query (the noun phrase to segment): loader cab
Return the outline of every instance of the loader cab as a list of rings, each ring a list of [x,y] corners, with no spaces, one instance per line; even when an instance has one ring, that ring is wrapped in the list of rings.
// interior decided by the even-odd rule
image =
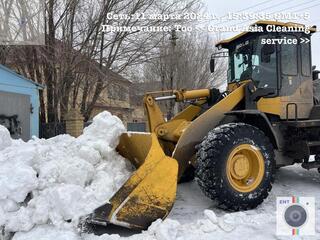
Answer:
[[[235,89],[240,81],[252,80],[256,88],[265,94],[259,103],[259,110],[268,113],[280,116],[281,119],[290,118],[297,115],[297,118],[308,118],[313,107],[313,89],[310,38],[315,29],[310,29],[310,34],[303,31],[287,31],[269,31],[271,26],[288,28],[294,26],[292,23],[285,23],[264,21],[260,21],[252,25],[260,27],[261,31],[251,32],[244,32],[230,39],[221,41],[216,45],[219,49],[223,48],[228,50],[228,91]],[[289,111],[285,110],[289,104]],[[275,99],[271,104],[271,99]]]
[[[278,75],[277,56],[276,45],[262,45],[262,40],[268,37],[273,37],[266,35],[257,35],[255,36],[251,36],[246,39],[233,42],[228,48],[229,52],[229,64],[227,78],[228,76],[228,83],[232,83],[239,82],[250,79],[252,80],[257,88],[270,88],[274,89],[276,94],[278,87]]]

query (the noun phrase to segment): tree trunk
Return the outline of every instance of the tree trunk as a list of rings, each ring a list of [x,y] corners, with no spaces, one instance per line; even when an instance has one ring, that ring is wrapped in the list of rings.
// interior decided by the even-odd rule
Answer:
[[[95,105],[100,95],[104,88],[103,79],[102,81],[101,77],[100,77],[95,89],[94,96],[93,94],[92,100],[88,106],[88,107],[84,114],[85,121],[87,121],[89,120]]]
[[[45,69],[44,72],[46,81],[47,89],[47,110],[48,122],[57,122],[58,118],[57,117],[57,110],[56,93],[55,88],[56,84],[55,79],[55,52],[54,48],[55,42],[55,37],[54,14],[54,6],[55,0],[48,0],[48,6],[47,11],[48,17],[47,21],[48,23],[48,27],[46,37],[46,49],[47,57],[45,65]]]

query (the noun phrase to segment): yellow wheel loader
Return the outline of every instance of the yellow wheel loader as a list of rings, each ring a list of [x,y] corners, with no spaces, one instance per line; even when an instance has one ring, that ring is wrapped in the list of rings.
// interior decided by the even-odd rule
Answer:
[[[107,225],[109,223],[135,229],[145,229],[158,218],[164,219],[169,213],[175,201],[177,184],[181,177],[194,169],[195,178],[205,195],[217,201],[220,207],[234,211],[252,209],[261,204],[271,190],[276,168],[300,162],[305,169],[320,168],[320,162],[317,156],[315,161],[309,162],[309,157],[320,153],[320,106],[316,98],[319,90],[314,93],[314,83],[319,72],[312,69],[310,40],[311,34],[316,31],[316,26],[308,28],[304,25],[266,21],[259,21],[254,24],[263,30],[259,32],[244,32],[230,39],[219,42],[216,47],[227,49],[229,61],[227,91],[221,92],[217,89],[181,90],[147,93],[144,98],[144,105],[146,110],[150,132],[142,133],[127,133],[122,135],[117,150],[124,157],[130,160],[136,169],[127,181],[106,204],[96,209],[86,221],[92,224]],[[167,121],[157,102],[166,100],[189,103],[186,108]],[[270,26],[281,27],[282,32],[268,31]],[[294,44],[279,44],[278,39],[285,39]],[[214,59],[219,56],[213,55],[210,64],[211,70],[214,71]],[[289,29],[286,33],[283,29]]]

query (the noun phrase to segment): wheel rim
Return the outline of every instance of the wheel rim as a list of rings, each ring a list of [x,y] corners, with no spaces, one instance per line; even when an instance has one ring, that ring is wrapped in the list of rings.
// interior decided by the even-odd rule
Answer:
[[[226,168],[228,181],[234,189],[240,192],[250,192],[254,190],[258,187],[262,180],[264,175],[264,159],[259,149],[253,145],[247,144],[241,144],[234,148],[229,155],[227,162],[227,166]]]

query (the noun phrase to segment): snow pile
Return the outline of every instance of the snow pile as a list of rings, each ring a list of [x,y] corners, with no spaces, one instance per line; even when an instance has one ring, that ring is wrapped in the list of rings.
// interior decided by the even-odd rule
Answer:
[[[4,149],[12,144],[12,142],[9,131],[4,126],[0,125],[0,151]]]
[[[131,166],[114,150],[118,143],[118,138],[125,130],[120,120],[109,113],[105,112],[95,117],[92,125],[85,129],[84,134],[78,138],[74,138],[67,135],[58,136],[49,140],[33,139],[27,143],[10,139],[8,131],[0,126],[0,191],[0,236],[1,240],[1,225],[8,232],[15,232],[11,240],[117,240],[123,238],[117,234],[105,234],[98,236],[91,234],[78,234],[76,227],[80,216],[90,213],[97,207],[106,202],[130,175]],[[319,182],[320,183],[319,173],[314,170],[306,171],[297,164],[277,171],[275,183],[269,196],[258,208],[243,212],[229,213],[217,208],[214,202],[204,196],[195,182],[179,185],[176,202],[172,211],[167,219],[155,221],[147,231],[126,237],[130,240],[138,240],[142,239],[153,240],[232,239],[246,240],[251,239],[289,239],[276,235],[276,196],[315,196],[317,204],[320,200]],[[316,236],[307,237],[302,239],[320,239],[320,205],[316,204]]]
[[[105,203],[130,175],[130,166],[115,150],[119,137],[125,130],[121,120],[107,112],[103,112],[94,118],[92,124],[84,130],[84,134],[77,138],[67,135],[63,135],[47,140],[35,138],[26,143],[21,141],[11,140],[9,132],[4,127],[0,127],[0,165],[0,226],[4,226],[6,232],[27,232],[37,225],[45,225],[41,228],[33,228],[41,234],[45,233],[50,235],[50,239],[59,239],[56,232],[50,231],[53,227],[43,224],[50,224],[62,229],[74,229],[77,225],[79,217],[90,213],[97,207]],[[17,239],[22,234],[16,234]],[[71,232],[71,236],[66,239],[73,239]]]
[[[36,138],[26,143],[10,139],[9,134],[5,129],[1,128],[2,151],[0,151],[0,226],[4,226],[5,231],[14,233],[12,240],[32,240],[36,239],[47,240],[96,240],[117,239],[121,236],[105,234],[101,236],[96,236],[92,234],[84,234],[80,235],[77,231],[77,225],[80,217],[90,213],[97,207],[105,203],[130,175],[130,165],[115,151],[119,137],[125,130],[120,120],[105,111],[93,119],[93,123],[85,129],[83,135],[77,138],[66,135],[62,135],[46,140]],[[169,218],[163,221],[159,219],[152,224],[147,231],[131,236],[130,239],[150,239],[169,240],[179,238],[185,238],[189,234],[189,239],[206,234],[230,231],[234,229],[234,224],[228,224],[221,218],[217,217],[213,211],[205,210],[202,218],[191,223],[183,224]]]

